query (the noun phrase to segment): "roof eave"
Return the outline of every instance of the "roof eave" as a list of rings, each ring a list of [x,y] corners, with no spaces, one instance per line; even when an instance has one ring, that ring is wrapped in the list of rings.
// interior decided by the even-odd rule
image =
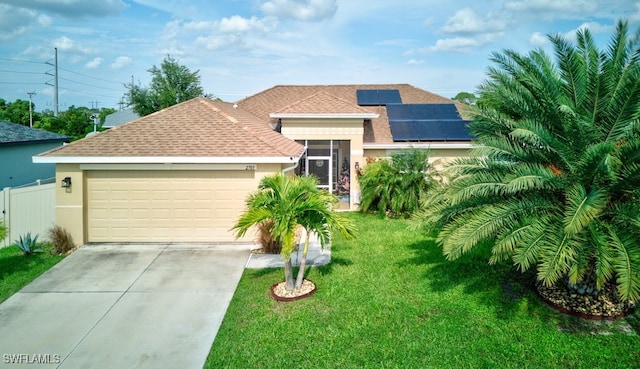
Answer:
[[[379,114],[375,113],[271,113],[269,116],[274,119],[341,119],[374,119],[379,117]]]
[[[299,160],[300,155],[294,155],[290,156],[254,157],[100,157],[66,156],[32,156],[33,163],[62,164],[159,164],[174,163],[197,164],[216,164],[220,163],[237,164],[251,163],[254,164],[285,164],[294,163]]]
[[[471,142],[456,142],[446,143],[438,142],[440,143],[430,142],[402,142],[400,143],[394,143],[378,144],[374,143],[368,144],[367,143],[363,144],[363,149],[400,149],[419,148],[442,149],[470,149],[478,146]]]

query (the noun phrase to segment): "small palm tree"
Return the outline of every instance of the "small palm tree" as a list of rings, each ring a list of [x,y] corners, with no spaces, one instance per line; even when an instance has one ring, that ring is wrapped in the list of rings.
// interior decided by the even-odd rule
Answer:
[[[335,197],[327,192],[317,188],[317,179],[313,177],[291,177],[280,173],[265,177],[260,182],[258,190],[247,198],[246,203],[247,207],[233,228],[236,232],[237,237],[243,237],[249,229],[266,221],[273,223],[272,230],[273,236],[282,243],[281,255],[285,264],[285,278],[287,290],[293,290],[301,287],[303,279],[306,260],[311,233],[316,233],[322,245],[328,244],[332,232],[339,231],[347,238],[354,236],[354,226],[350,221],[334,211],[332,206],[338,201]],[[307,233],[300,267],[296,281],[294,283],[291,258],[296,246],[294,242],[296,226],[303,226]]]
[[[479,103],[470,109],[475,119],[470,128],[478,143],[473,157],[458,160],[448,167],[450,182],[426,202],[419,217],[432,228],[440,230],[437,239],[448,259],[455,259],[484,241],[493,241],[491,263],[510,259],[521,271],[537,266],[537,279],[547,286],[563,280],[575,284],[593,281],[598,291],[609,281],[616,283],[621,298],[632,303],[640,300],[640,50],[637,38],[629,37],[627,23],[620,21],[607,49],[599,52],[589,31],[585,29],[578,32],[575,44],[560,36],[551,37],[557,62],[539,50],[523,55],[510,51],[493,54],[492,59],[497,65],[489,70],[489,79],[481,86]]]

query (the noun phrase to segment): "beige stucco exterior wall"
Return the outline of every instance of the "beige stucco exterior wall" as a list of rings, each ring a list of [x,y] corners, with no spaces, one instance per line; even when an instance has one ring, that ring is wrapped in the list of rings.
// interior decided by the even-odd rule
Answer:
[[[433,165],[436,170],[440,170],[448,162],[461,157],[468,157],[471,153],[471,149],[449,148],[430,148],[429,162]],[[365,158],[390,158],[392,154],[406,150],[408,149],[365,149],[364,154]]]
[[[71,235],[76,245],[82,245],[86,241],[84,229],[85,222],[84,211],[84,201],[85,181],[84,174],[79,164],[56,164],[56,221],[57,225],[67,230]],[[71,177],[71,188],[61,188],[61,181],[66,177]]]
[[[355,210],[360,198],[360,189],[359,184],[355,175],[356,171],[355,166],[357,162],[362,167],[364,164],[364,152],[363,148],[364,122],[362,118],[356,119],[331,119],[327,118],[319,119],[307,119],[298,118],[294,119],[282,119],[282,128],[281,133],[285,136],[293,140],[346,140],[350,141],[350,161],[351,185],[350,208]]]

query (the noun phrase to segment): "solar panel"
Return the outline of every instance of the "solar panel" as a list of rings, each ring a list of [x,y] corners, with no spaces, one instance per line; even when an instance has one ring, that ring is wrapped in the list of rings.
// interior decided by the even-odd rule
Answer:
[[[461,120],[425,120],[423,121],[414,121],[416,127],[417,133],[416,137],[418,141],[469,141],[474,138],[468,131],[466,124],[469,122]]]
[[[402,102],[400,95],[399,90],[395,89],[385,89],[381,90],[375,89],[369,90],[356,90],[357,101],[358,105],[363,106],[377,106],[391,104],[401,104]]]
[[[440,120],[440,119],[451,120],[460,120],[459,114],[454,104],[410,104],[414,120],[431,120],[435,119]]]
[[[380,104],[380,105],[397,104],[402,104],[401,96],[400,95],[399,90],[395,89],[385,89],[383,90],[378,90],[378,96]]]
[[[452,141],[469,141],[475,139],[475,138],[470,132],[468,127],[469,121],[460,120],[460,121],[448,122],[446,127],[447,131],[447,140]]]
[[[391,131],[394,141],[416,141],[416,137],[418,137],[418,132],[414,121],[391,121],[390,124]]]
[[[401,104],[397,105],[388,105],[386,108],[388,117],[390,121],[409,120],[413,120],[413,115],[412,110],[410,104]]]
[[[357,101],[358,105],[365,106],[375,106],[379,105],[378,93],[377,90],[356,90],[357,97]]]
[[[418,141],[446,141],[446,136],[444,131],[440,122],[435,120],[428,121],[424,120],[416,122],[417,133],[417,137],[416,137]]]

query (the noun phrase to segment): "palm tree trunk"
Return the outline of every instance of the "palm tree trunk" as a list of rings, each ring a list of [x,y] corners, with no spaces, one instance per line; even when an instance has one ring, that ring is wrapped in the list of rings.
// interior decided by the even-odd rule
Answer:
[[[284,288],[288,291],[292,291],[294,288],[294,284],[293,273],[292,269],[291,258],[285,260],[284,264],[285,278],[286,283]]]
[[[303,252],[302,257],[300,263],[300,267],[298,271],[295,287],[295,289],[297,289],[301,288],[303,282],[307,256],[309,244],[310,242],[310,233],[311,233],[307,228],[306,232],[305,245],[303,249]]]

